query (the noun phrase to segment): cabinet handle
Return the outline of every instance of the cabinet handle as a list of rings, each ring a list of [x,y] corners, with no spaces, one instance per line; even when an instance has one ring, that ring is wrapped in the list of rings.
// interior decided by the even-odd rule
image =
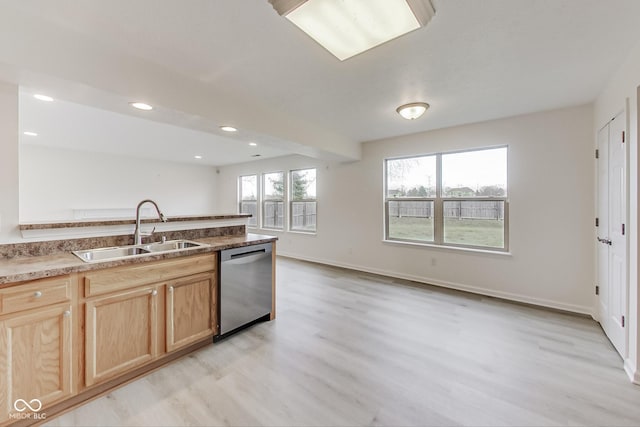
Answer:
[[[158,292],[156,291],[158,290],[153,290],[151,293],[152,296],[156,296]]]
[[[174,291],[174,287],[173,286],[169,286],[169,292],[173,292]]]
[[[71,311],[69,310],[67,310],[63,312],[63,316],[65,317],[69,317],[71,315]]]
[[[38,291],[34,292],[33,296],[36,298],[40,298],[42,296],[42,292],[41,291]]]

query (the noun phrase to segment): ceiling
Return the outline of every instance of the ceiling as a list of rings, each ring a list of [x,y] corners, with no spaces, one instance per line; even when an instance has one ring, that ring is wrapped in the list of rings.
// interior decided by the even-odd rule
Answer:
[[[265,141],[272,149],[340,160],[358,159],[361,142],[502,117],[593,102],[607,80],[640,39],[640,0],[432,0],[437,13],[427,26],[341,63],[271,8],[267,0],[161,0],[113,0],[105,2],[74,0],[24,0],[0,2],[0,79],[18,82],[33,90],[54,92],[51,96],[120,113],[133,115],[126,102],[140,99],[160,106],[157,112],[144,118],[221,136],[217,126],[230,123],[241,129],[233,141],[244,144],[251,138]],[[394,113],[398,104],[425,100],[432,105],[423,118],[409,122]]]
[[[45,102],[37,100],[33,91],[22,89],[19,95],[19,123],[21,143],[51,148],[123,155],[139,158],[217,166],[286,155],[291,154],[287,150],[271,146],[264,142],[247,141],[183,127],[61,100],[53,102]],[[24,135],[25,132],[37,132],[37,136]]]

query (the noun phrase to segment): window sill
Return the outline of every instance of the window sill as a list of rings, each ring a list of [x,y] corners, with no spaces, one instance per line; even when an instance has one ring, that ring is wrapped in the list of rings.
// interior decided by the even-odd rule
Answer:
[[[486,249],[481,249],[453,246],[424,243],[408,242],[404,241],[392,240],[383,239],[382,242],[386,244],[391,244],[396,245],[418,247],[433,249],[437,249],[481,254],[492,255],[504,256],[511,257],[512,253],[508,251],[502,251]]]
[[[247,226],[247,230],[252,232],[255,233],[274,232],[279,233],[288,233],[304,235],[311,236],[317,236],[317,230],[316,232],[312,232],[293,230],[273,229],[269,228],[251,227]]]
[[[293,230],[288,230],[288,233],[298,234],[302,235],[315,236],[317,235],[317,231],[312,231],[314,232],[309,231]]]

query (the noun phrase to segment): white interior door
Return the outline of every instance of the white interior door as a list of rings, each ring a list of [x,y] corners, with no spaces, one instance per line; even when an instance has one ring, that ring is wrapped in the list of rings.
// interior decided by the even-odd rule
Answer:
[[[609,234],[609,185],[608,181],[609,123],[598,132],[598,215],[597,239],[599,243],[597,247],[598,259],[598,280],[599,296],[598,300],[599,306],[599,319],[605,330],[604,323],[604,319],[608,318],[609,304]]]
[[[626,263],[626,175],[625,136],[626,124],[622,112],[605,126],[598,134],[599,159],[598,164],[598,215],[599,219],[598,236],[599,297],[600,321],[605,332],[619,353],[624,357],[626,348],[627,284]]]

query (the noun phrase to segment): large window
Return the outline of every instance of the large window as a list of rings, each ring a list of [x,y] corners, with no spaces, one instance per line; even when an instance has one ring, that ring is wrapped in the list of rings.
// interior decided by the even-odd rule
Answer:
[[[263,217],[262,227],[272,229],[283,229],[284,221],[284,172],[263,173]]]
[[[454,246],[460,246],[504,250],[508,248],[507,235],[508,212],[507,199],[507,147],[500,147],[449,153],[444,153],[396,159],[386,159],[385,164],[386,174],[385,207],[386,226],[385,239]]]
[[[239,177],[239,213],[247,213],[252,215],[248,221],[248,226],[253,227],[257,227],[258,223],[258,184],[257,175],[249,175]]]
[[[316,169],[292,170],[290,176],[290,229],[293,231],[316,232],[316,211],[317,207],[316,194]]]

